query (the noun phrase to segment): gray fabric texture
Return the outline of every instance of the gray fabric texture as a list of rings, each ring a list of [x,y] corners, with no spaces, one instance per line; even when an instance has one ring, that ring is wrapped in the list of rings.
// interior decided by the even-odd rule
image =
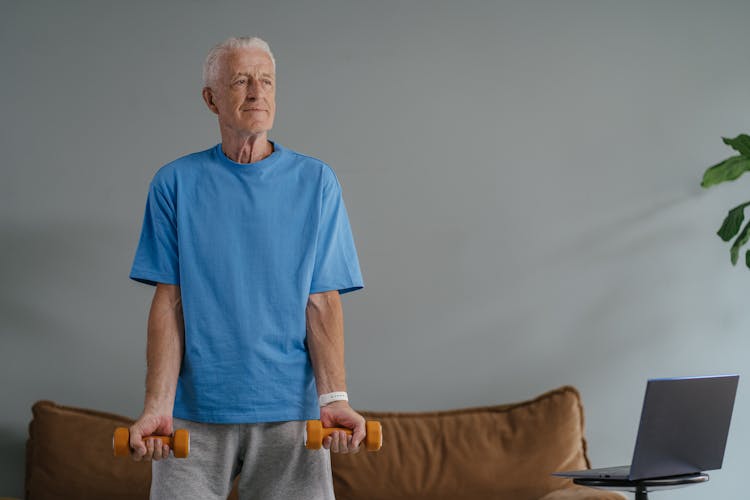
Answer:
[[[239,474],[238,493],[241,500],[334,500],[334,494],[329,449],[309,450],[304,447],[304,421],[237,424],[220,424],[204,423],[174,418],[173,429],[187,429],[190,434],[190,452],[186,459],[176,459],[172,455],[167,459],[153,461],[150,500],[166,500],[192,498],[224,500],[229,494],[235,479]]]

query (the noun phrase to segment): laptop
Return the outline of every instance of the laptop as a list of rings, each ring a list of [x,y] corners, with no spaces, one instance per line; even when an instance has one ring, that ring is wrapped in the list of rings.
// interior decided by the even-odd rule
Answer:
[[[614,480],[639,480],[699,473],[703,471],[721,469],[739,377],[735,374],[731,375],[653,379],[648,380],[631,466],[627,466],[556,472],[551,475],[570,478],[598,478]]]

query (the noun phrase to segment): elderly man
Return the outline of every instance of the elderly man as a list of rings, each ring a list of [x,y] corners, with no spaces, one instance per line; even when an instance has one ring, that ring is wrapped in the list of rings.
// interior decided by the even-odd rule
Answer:
[[[266,41],[244,37],[227,39],[210,50],[203,67],[205,104],[218,118],[222,142],[206,150],[185,155],[159,168],[150,183],[141,234],[129,278],[156,287],[148,319],[147,373],[144,412],[130,429],[133,460],[152,460],[152,499],[172,498],[225,499],[237,475],[240,499],[334,499],[329,452],[357,453],[365,435],[364,418],[350,407],[346,393],[342,307],[339,295],[364,287],[349,221],[337,175],[326,163],[267,140],[275,116],[275,61]],[[352,436],[339,431],[325,439],[322,450],[308,450],[303,446],[305,420],[321,418],[324,426],[353,428]],[[144,436],[170,434],[177,428],[187,428],[192,438],[189,458],[174,459],[167,446],[160,446]]]

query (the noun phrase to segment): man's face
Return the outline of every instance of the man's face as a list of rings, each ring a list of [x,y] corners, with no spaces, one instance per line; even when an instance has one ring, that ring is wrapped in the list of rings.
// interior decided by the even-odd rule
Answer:
[[[212,85],[213,107],[209,106],[218,116],[220,125],[240,134],[255,134],[266,132],[272,128],[275,114],[275,74],[270,56],[263,49],[252,48],[234,50],[221,56],[218,76]]]

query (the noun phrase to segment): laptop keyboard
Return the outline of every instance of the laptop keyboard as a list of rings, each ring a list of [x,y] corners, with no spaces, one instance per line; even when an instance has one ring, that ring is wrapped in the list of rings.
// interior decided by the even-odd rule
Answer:
[[[628,477],[630,470],[630,466],[626,465],[627,466],[619,466],[600,468],[592,469],[592,473],[596,473],[600,477],[606,477],[614,475]]]

